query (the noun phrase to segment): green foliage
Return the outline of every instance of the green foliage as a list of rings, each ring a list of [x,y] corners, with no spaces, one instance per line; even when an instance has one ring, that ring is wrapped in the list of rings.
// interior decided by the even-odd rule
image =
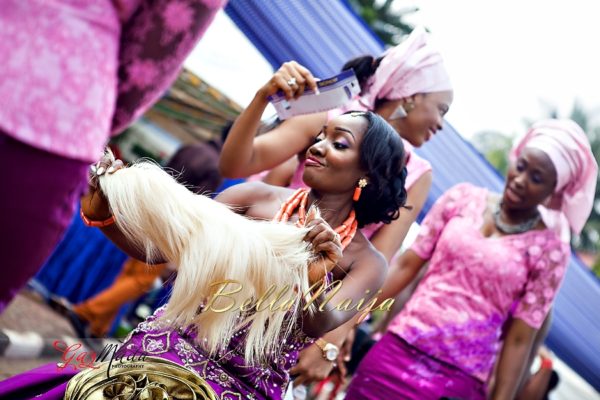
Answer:
[[[505,176],[508,168],[508,154],[512,144],[512,139],[509,137],[499,132],[493,131],[485,131],[477,134],[473,137],[472,142],[475,147],[503,176]]]
[[[596,276],[600,277],[600,257],[597,257],[596,261],[593,266],[592,269]]]
[[[393,0],[348,0],[348,2],[358,15],[359,14],[384,43],[388,45],[396,45],[401,41],[403,36],[410,33],[415,27],[403,21],[404,17],[417,11],[418,7],[414,7],[397,10],[392,9]]]

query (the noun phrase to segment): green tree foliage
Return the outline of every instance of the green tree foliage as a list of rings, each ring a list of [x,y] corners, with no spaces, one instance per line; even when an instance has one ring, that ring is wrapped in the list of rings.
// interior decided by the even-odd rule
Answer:
[[[596,276],[600,277],[600,257],[597,257],[596,261],[593,266],[592,269]]]
[[[392,8],[393,0],[348,0],[348,2],[358,15],[359,14],[384,43],[388,45],[396,45],[402,40],[403,36],[410,33],[415,27],[402,19],[408,15],[418,11],[417,7],[406,8],[398,10]]]
[[[486,159],[505,177],[508,167],[508,154],[512,144],[512,138],[509,137],[497,131],[484,131],[477,134],[472,138],[471,142],[479,152],[483,154]]]

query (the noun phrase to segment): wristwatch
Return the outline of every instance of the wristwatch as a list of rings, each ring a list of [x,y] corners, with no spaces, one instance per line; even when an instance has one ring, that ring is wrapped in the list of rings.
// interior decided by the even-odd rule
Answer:
[[[326,342],[324,339],[320,338],[316,340],[315,344],[321,349],[323,353],[323,357],[327,360],[332,362],[336,361],[337,357],[339,353],[339,348],[335,345],[331,343]]]

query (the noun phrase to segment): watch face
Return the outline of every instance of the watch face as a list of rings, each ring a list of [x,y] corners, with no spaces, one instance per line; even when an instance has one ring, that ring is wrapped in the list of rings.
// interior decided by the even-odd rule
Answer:
[[[325,349],[325,356],[328,361],[335,361],[338,355],[338,350],[335,346],[331,346],[331,347]]]

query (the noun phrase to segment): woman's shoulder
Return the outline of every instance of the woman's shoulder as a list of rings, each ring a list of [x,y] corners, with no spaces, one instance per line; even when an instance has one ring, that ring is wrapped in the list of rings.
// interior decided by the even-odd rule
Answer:
[[[529,240],[530,242],[530,246],[538,246],[542,248],[546,251],[556,251],[564,255],[570,255],[570,243],[564,241],[556,231],[550,227],[546,227],[539,230],[535,230],[533,235],[530,235]]]
[[[437,201],[447,204],[454,204],[453,208],[464,206],[481,201],[486,201],[489,192],[486,188],[480,187],[468,182],[463,182],[455,185],[448,189]]]
[[[348,248],[351,252],[352,258],[351,263],[357,265],[369,265],[370,268],[381,268],[385,269],[387,266],[387,261],[383,255],[367,238],[360,230],[358,230],[353,241]]]
[[[470,194],[487,192],[488,190],[485,188],[481,187],[469,182],[462,182],[457,184],[456,184],[449,189],[448,188],[448,192],[454,194]]]

